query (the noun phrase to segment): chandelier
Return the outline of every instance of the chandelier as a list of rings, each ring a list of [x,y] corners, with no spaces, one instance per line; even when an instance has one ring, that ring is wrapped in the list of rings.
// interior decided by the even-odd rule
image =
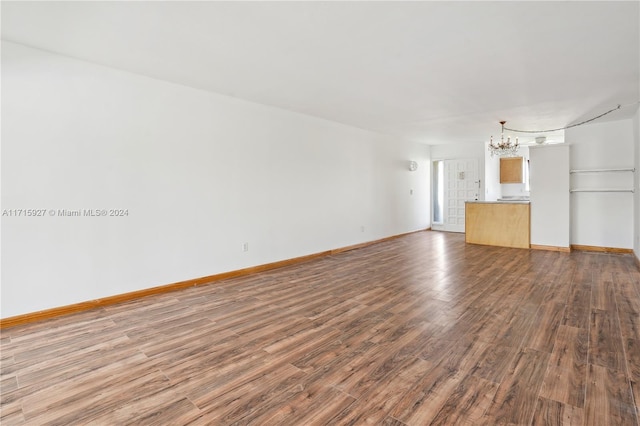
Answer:
[[[488,147],[492,157],[495,155],[511,157],[516,155],[519,147],[518,137],[515,138],[515,143],[512,143],[509,136],[505,142],[504,137],[504,126],[507,121],[499,121],[502,127],[501,134],[501,138],[500,142],[494,142],[492,135]]]

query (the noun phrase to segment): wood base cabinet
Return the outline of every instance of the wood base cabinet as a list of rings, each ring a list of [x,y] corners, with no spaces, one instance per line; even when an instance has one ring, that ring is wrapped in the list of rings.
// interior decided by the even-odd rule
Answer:
[[[469,243],[518,248],[530,248],[530,204],[526,203],[467,202],[465,216],[465,241]]]

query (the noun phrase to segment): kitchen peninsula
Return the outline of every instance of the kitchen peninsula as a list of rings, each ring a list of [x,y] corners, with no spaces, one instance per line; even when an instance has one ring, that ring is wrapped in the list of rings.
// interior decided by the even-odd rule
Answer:
[[[528,200],[500,200],[498,201],[467,201],[465,207],[465,242],[475,244],[520,248],[530,248],[530,204]]]

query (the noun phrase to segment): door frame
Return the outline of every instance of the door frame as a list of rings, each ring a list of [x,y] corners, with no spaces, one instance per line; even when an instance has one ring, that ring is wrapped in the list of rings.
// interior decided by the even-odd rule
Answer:
[[[473,183],[478,186],[475,189],[475,196],[472,198],[466,198],[466,200],[479,200],[482,195],[482,180],[480,172],[481,162],[477,157],[465,157],[461,158],[432,158],[431,161],[432,170],[431,181],[435,182],[434,176],[435,170],[433,163],[440,161],[442,161],[444,166],[443,180],[442,184],[444,189],[443,204],[443,223],[436,223],[434,220],[434,215],[435,211],[434,206],[434,201],[436,196],[436,192],[432,182],[431,195],[431,221],[431,229],[436,231],[455,232],[460,232],[462,231],[452,229],[452,225],[448,224],[448,215],[446,209],[446,205],[448,200],[446,192],[447,177],[446,168],[447,162],[458,161],[463,162],[473,161],[475,163],[476,175]]]

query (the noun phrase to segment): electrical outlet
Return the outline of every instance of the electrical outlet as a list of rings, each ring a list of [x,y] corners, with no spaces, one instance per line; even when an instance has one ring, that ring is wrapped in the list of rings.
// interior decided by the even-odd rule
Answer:
[[[363,232],[365,231],[365,228],[363,224],[360,228],[360,231]]]
[[[409,193],[411,194],[409,195],[413,195],[413,189],[410,189]]]
[[[242,251],[244,252],[248,252],[249,250],[249,246],[248,242],[244,242],[246,243],[243,243],[242,247]]]

